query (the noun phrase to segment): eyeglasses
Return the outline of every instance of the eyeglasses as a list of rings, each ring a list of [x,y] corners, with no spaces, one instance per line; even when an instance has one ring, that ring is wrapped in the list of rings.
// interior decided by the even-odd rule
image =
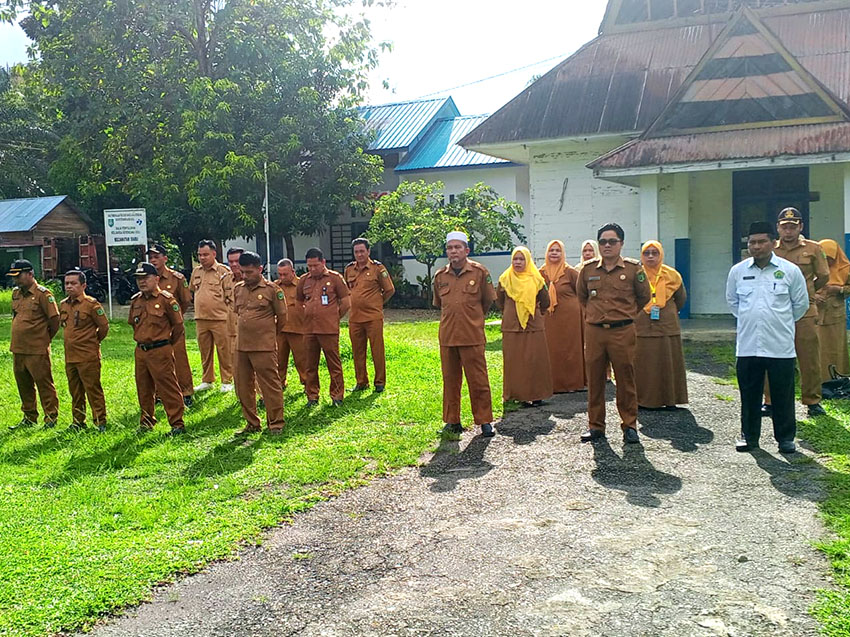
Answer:
[[[655,250],[648,250],[643,252],[643,255],[649,257],[656,257],[660,256],[660,252]]]
[[[612,238],[610,239],[599,239],[597,243],[601,246],[610,245],[615,245],[621,242],[619,238]]]

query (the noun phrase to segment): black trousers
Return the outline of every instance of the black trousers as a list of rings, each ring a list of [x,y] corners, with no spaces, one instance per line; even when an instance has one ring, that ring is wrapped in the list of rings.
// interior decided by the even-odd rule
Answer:
[[[784,359],[760,357],[738,357],[736,370],[741,398],[741,427],[743,435],[748,441],[755,442],[759,440],[761,429],[761,409],[765,375],[766,373],[771,390],[772,414],[774,433],[777,442],[792,441],[796,434],[795,399],[795,358]]]

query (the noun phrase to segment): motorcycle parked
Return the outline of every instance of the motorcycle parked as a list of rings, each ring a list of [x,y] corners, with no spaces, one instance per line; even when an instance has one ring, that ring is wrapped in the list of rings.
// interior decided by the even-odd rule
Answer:
[[[135,279],[136,259],[133,259],[131,268],[127,270],[123,270],[118,267],[112,268],[110,274],[112,282],[113,293],[118,304],[123,305],[128,304],[132,296],[136,294],[139,290]]]

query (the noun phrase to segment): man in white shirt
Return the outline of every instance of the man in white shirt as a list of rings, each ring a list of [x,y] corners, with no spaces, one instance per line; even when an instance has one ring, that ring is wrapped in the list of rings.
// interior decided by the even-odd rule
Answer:
[[[765,221],[750,225],[748,241],[749,258],[733,266],[727,278],[726,296],[730,309],[737,320],[736,369],[741,398],[741,437],[736,443],[736,450],[743,452],[759,447],[762,390],[766,373],[771,389],[774,432],[781,453],[795,452],[796,418],[794,408],[795,338],[795,324],[810,308],[805,278],[798,266],[774,254],[774,227]]]

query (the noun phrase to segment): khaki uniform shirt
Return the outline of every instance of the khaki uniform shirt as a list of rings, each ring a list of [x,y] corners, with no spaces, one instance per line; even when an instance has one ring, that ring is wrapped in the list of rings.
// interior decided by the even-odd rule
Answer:
[[[109,323],[102,306],[95,298],[87,295],[83,295],[76,299],[66,298],[62,300],[59,307],[61,324],[64,329],[65,359],[66,363],[80,363],[90,361],[96,353],[97,358],[101,359],[100,342],[105,339],[109,330]]]
[[[174,296],[167,292],[161,290],[149,296],[145,296],[141,291],[132,297],[129,312],[128,323],[134,327],[134,340],[138,343],[151,343],[168,339],[173,345],[184,333],[183,317],[178,303]]]
[[[481,264],[468,259],[466,264],[457,275],[449,264],[436,272],[433,285],[433,305],[441,309],[439,332],[439,345],[447,347],[481,345],[486,343],[484,328],[485,317],[496,298],[490,275],[487,269]]]
[[[303,334],[305,330],[304,319],[304,310],[303,306],[297,299],[297,285],[299,278],[297,277],[292,283],[285,283],[279,280],[276,283],[284,292],[287,311],[287,321],[282,331],[286,333],[299,334]]]
[[[544,286],[537,294],[534,314],[529,317],[525,330],[523,329],[518,316],[515,300],[509,297],[501,285],[497,285],[496,292],[497,304],[502,312],[501,332],[531,332],[544,331],[545,327],[544,315],[550,304],[550,300],[548,288]]]
[[[620,258],[614,268],[609,272],[604,268],[602,257],[587,261],[583,264],[579,273],[576,289],[579,300],[585,308],[585,323],[597,325],[636,319],[637,314],[651,300],[651,291],[647,276],[639,261],[628,258]]]
[[[340,301],[349,296],[349,291],[342,276],[338,272],[327,270],[319,277],[313,277],[309,273],[299,278],[296,289],[296,298],[302,305],[304,312],[304,334],[335,334],[339,332],[340,317],[339,310]],[[322,296],[326,296],[326,305],[322,300]]]
[[[234,306],[237,319],[237,337],[236,350],[241,351],[276,351],[277,333],[282,331],[287,319],[287,309],[283,291],[274,283],[262,278],[256,286],[250,286],[244,281],[237,283],[234,289]]]
[[[359,267],[356,262],[352,262],[345,267],[344,277],[351,293],[351,305],[349,323],[362,323],[383,319],[383,305],[393,296],[395,289],[392,280],[385,266],[379,262],[370,259],[364,268]]]
[[[228,267],[217,262],[208,270],[198,265],[191,274],[190,288],[194,296],[194,312],[196,320],[214,320],[227,321],[233,306],[232,285],[232,274]]]
[[[34,282],[29,288],[14,287],[12,295],[12,307],[11,352],[18,354],[40,355],[48,354],[50,350],[50,341],[58,330],[59,320],[59,312],[55,299],[49,289]],[[51,332],[51,322],[54,326]]]
[[[190,290],[188,282],[183,274],[165,266],[163,273],[160,274],[160,279],[159,286],[161,290],[171,293],[176,299],[181,308],[182,313],[185,313],[192,304],[192,294]]]
[[[818,311],[815,302],[815,292],[826,284],[829,278],[829,266],[823,249],[817,242],[806,239],[801,236],[798,241],[791,249],[787,249],[781,241],[777,241],[774,251],[775,254],[797,265],[804,275],[810,302],[810,306],[803,318],[817,317]]]

